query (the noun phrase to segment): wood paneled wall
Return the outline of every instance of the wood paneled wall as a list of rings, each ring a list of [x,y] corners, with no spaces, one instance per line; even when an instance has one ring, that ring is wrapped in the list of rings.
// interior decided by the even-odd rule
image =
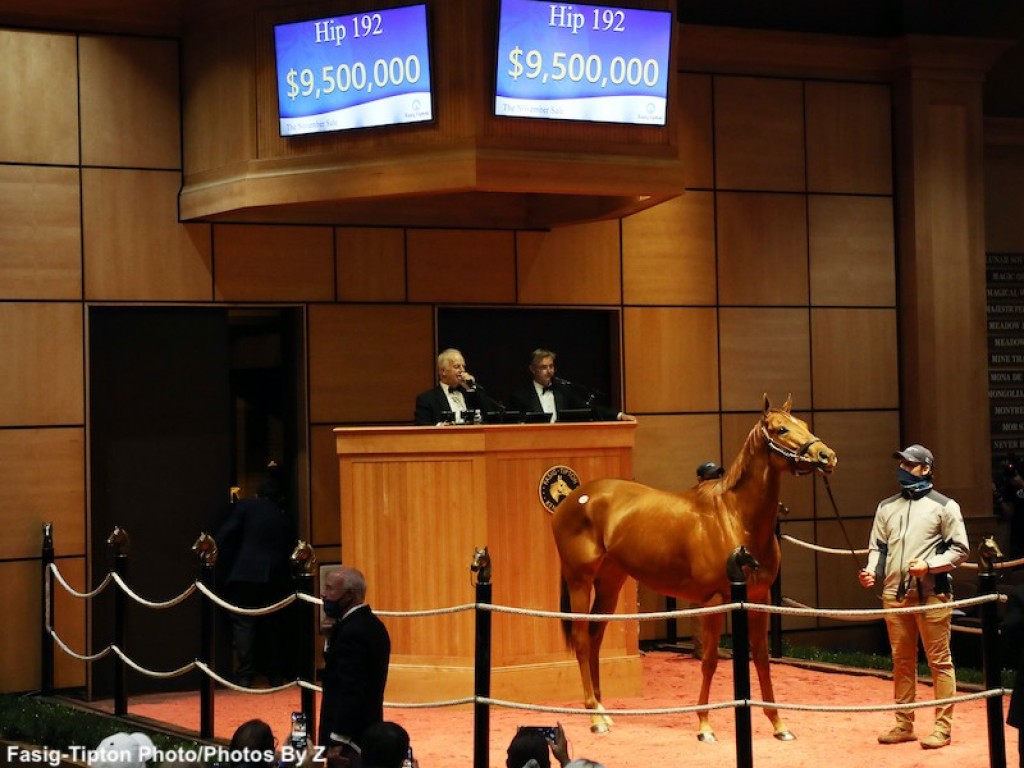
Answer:
[[[54,520],[57,555],[82,587],[87,539],[87,307],[99,303],[285,303],[306,308],[310,506],[302,523],[325,563],[337,559],[339,541],[337,468],[330,428],[342,424],[410,422],[414,394],[434,383],[435,308],[443,304],[612,309],[620,314],[625,406],[640,417],[634,466],[638,480],[666,488],[686,488],[701,460],[731,460],[759,413],[763,392],[779,403],[792,393],[795,407],[841,456],[832,487],[860,547],[875,504],[893,485],[890,452],[907,436],[900,433],[892,89],[874,72],[863,78],[800,77],[795,59],[778,78],[737,65],[739,53],[717,74],[714,64],[682,74],[677,92],[682,105],[679,135],[690,179],[685,195],[631,217],[540,231],[181,224],[176,213],[183,153],[231,154],[231,148],[182,147],[181,122],[201,133],[178,90],[178,43],[169,40],[0,30],[0,56],[20,66],[0,68],[0,97],[34,119],[0,122],[0,344],[11,372],[0,384],[0,502],[9,535],[0,554],[9,625],[3,650],[29,662],[0,669],[0,690],[38,687],[39,525]],[[786,546],[786,593],[822,605],[863,605],[867,599],[846,564]],[[842,545],[818,480],[786,480],[787,528],[799,537]],[[990,217],[989,234],[1003,247],[1022,248],[1020,194],[1008,172],[989,194],[1002,196],[1005,214]],[[60,608],[60,628],[74,648],[84,643],[84,612],[78,601]],[[188,76],[198,89],[231,93],[211,45],[209,70]],[[968,118],[934,108],[936,130],[968,132]],[[61,662],[59,684],[79,684],[85,675],[81,665]],[[992,149],[992,162],[1023,161],[1018,147]],[[963,392],[962,371],[949,370],[943,393]],[[949,172],[973,160],[959,155],[940,166]],[[252,103],[225,103],[225,109],[253,110]]]

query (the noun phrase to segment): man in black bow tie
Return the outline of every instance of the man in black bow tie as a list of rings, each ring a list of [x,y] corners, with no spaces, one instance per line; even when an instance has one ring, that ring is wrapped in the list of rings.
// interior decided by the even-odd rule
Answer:
[[[442,351],[437,357],[438,386],[419,394],[416,399],[414,421],[416,425],[438,425],[452,423],[472,422],[477,411],[484,420],[487,413],[500,410],[500,406],[483,392],[475,377],[467,371],[464,357],[458,349],[450,348]]]
[[[558,412],[570,410],[590,410],[592,420],[603,420],[637,421],[634,416],[617,410],[593,404],[589,396],[595,394],[592,390],[565,382],[555,377],[555,352],[541,348],[533,351],[529,368],[533,380],[531,384],[513,393],[509,399],[509,408],[524,413],[548,413],[552,422],[559,420]]]

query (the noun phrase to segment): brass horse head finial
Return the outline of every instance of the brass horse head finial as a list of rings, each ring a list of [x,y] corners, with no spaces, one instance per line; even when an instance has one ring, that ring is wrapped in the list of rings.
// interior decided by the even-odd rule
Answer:
[[[985,572],[992,573],[995,569],[995,563],[1003,558],[1003,553],[993,535],[990,535],[985,537],[978,547],[978,557],[980,569]]]
[[[308,544],[305,540],[299,539],[290,557],[293,573],[297,575],[311,576],[317,563],[315,552],[310,544]]]
[[[476,548],[470,568],[471,572],[477,576],[472,583],[476,586],[478,584],[490,584],[492,572],[492,563],[487,546],[480,548]]]
[[[201,565],[211,567],[215,565],[218,557],[218,549],[217,544],[213,536],[204,531],[199,536],[192,546],[192,551],[196,553],[199,558]]]
[[[114,551],[115,556],[121,557],[127,555],[130,549],[131,541],[127,531],[115,525],[106,542]]]
[[[727,559],[726,569],[730,582],[737,583],[746,581],[746,575],[743,569],[746,567],[752,570],[758,570],[760,565],[756,558],[745,547],[741,545],[734,550]]]

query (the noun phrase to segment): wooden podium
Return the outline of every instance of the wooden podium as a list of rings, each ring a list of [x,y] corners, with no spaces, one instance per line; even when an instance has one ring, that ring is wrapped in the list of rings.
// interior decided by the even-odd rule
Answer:
[[[408,611],[447,608],[476,601],[469,567],[476,547],[488,546],[493,562],[493,603],[500,606],[559,611],[560,565],[550,526],[550,514],[540,498],[540,480],[551,467],[563,465],[572,469],[582,482],[605,477],[631,478],[635,424],[624,422],[565,424],[339,428],[335,430],[339,467],[343,562],[364,571],[369,585],[368,601],[377,610]],[[474,615],[473,610],[436,616],[385,618],[393,642],[387,700],[406,702],[461,698],[473,694]],[[582,692],[575,655],[566,647],[558,620],[500,613],[492,614],[492,696],[527,702],[580,699]],[[605,696],[633,696],[642,693],[637,621],[610,623],[602,651],[602,691]],[[620,595],[618,612],[636,612],[636,583],[630,579]]]

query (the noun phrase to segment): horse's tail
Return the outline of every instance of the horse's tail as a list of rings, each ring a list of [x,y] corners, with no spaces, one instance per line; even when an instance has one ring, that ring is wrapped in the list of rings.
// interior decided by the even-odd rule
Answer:
[[[560,599],[560,611],[564,613],[569,613],[572,609],[570,596],[567,582],[563,577],[560,581],[561,588]],[[565,640],[566,646],[572,648],[572,621],[564,618],[561,622],[562,632]]]

